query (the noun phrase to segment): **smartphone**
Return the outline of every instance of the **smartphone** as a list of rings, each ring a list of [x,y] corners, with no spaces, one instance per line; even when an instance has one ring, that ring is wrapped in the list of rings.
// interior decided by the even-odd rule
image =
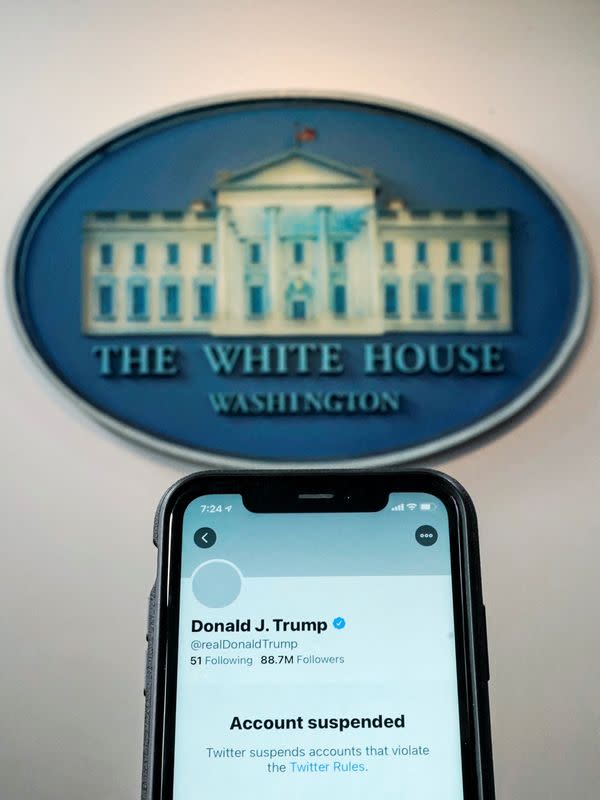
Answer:
[[[387,472],[324,471],[200,473],[180,481],[165,494],[157,511],[154,540],[158,550],[157,579],[150,596],[146,682],[145,750],[142,786],[142,800],[280,800],[388,800],[490,800],[494,795],[488,700],[489,671],[475,510],[469,496],[455,481],[437,472],[423,470]]]

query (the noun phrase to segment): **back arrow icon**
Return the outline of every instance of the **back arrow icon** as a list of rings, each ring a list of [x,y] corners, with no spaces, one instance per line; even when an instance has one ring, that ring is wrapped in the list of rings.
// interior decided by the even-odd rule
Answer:
[[[212,528],[204,527],[197,530],[194,535],[194,541],[197,546],[204,549],[212,547],[216,541],[216,533]]]

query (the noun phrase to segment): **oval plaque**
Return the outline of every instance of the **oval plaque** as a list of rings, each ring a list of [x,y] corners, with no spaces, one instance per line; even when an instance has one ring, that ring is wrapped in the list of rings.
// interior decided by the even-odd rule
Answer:
[[[585,328],[590,281],[582,247],[564,208],[531,171],[496,145],[425,113],[363,98],[279,96],[233,99],[178,110],[135,124],[95,144],[67,165],[40,193],[16,236],[11,260],[14,317],[34,357],[82,407],[117,432],[176,455],[208,463],[247,465],[327,463],[373,465],[414,460],[477,436],[523,409],[561,371]]]

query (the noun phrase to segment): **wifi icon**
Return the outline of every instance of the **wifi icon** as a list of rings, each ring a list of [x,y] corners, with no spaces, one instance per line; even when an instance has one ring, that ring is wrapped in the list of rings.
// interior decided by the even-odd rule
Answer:
[[[417,503],[407,503],[406,506],[409,509],[407,510],[413,511],[417,509],[418,505]]]

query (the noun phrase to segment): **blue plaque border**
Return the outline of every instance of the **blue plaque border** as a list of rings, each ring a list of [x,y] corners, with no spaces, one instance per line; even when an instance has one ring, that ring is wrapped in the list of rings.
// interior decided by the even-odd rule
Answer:
[[[370,468],[395,465],[422,460],[464,444],[493,430],[525,410],[561,375],[583,339],[589,318],[592,291],[588,251],[583,235],[571,212],[553,187],[517,154],[485,133],[439,113],[384,97],[336,91],[294,90],[277,90],[222,95],[171,106],[133,120],[104,134],[88,144],[51,173],[32,198],[21,215],[10,243],[8,254],[7,291],[10,312],[20,341],[28,354],[54,386],[85,413],[110,430],[141,446],[153,449],[170,456],[208,466],[288,469],[315,466]],[[570,326],[554,356],[531,383],[512,400],[474,423],[458,431],[409,448],[372,456],[347,459],[308,461],[280,461],[235,457],[174,444],[130,426],[102,411],[64,383],[53,371],[33,343],[24,324],[18,302],[18,254],[26,235],[31,236],[34,230],[30,223],[34,210],[41,216],[44,206],[52,203],[51,189],[58,187],[61,192],[79,175],[78,165],[84,160],[81,170],[87,170],[91,162],[89,157],[100,148],[106,148],[116,141],[121,144],[129,138],[137,138],[146,126],[151,125],[157,130],[157,121],[163,119],[165,127],[175,123],[179,117],[188,113],[237,104],[273,100],[294,102],[299,101],[345,102],[408,114],[435,123],[490,147],[509,160],[540,187],[552,201],[564,220],[574,245],[576,256],[578,292]]]

